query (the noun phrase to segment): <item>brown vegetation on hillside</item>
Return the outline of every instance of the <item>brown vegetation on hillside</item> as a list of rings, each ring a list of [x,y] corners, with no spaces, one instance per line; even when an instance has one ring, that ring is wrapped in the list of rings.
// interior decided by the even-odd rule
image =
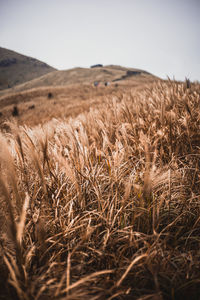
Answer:
[[[200,86],[193,83],[188,89],[184,83],[169,82],[156,82],[148,88],[138,91],[130,90],[116,93],[104,98],[103,105],[65,121],[53,119],[45,124],[34,127],[17,126],[12,123],[7,124],[9,131],[1,134],[0,164],[1,208],[2,206],[0,243],[1,247],[0,274],[1,299],[66,299],[70,300],[94,299],[199,299],[200,291],[200,237],[200,132]]]
[[[95,81],[100,82],[104,85],[104,82],[118,82],[128,84],[136,85],[154,81],[159,79],[159,78],[145,71],[137,69],[121,67],[122,66],[109,65],[111,66],[103,66],[105,67],[90,69],[92,68],[81,68],[79,67],[71,69],[51,72],[42,76],[38,77],[34,79],[18,85],[10,89],[6,89],[2,91],[0,91],[0,95],[4,95],[12,93],[23,92],[23,91],[38,88],[42,88],[47,87],[51,88],[61,86],[59,87],[64,87],[74,85],[84,85],[82,84],[92,85]]]
[[[50,72],[55,71],[55,68],[51,67],[45,63],[31,57],[26,56],[10,50],[0,47],[0,91],[4,89],[9,89],[12,87],[41,76]]]
[[[19,112],[18,118],[15,119],[19,126],[25,124],[29,126],[34,126],[48,121],[54,118],[58,118],[65,119],[69,117],[74,117],[83,112],[88,111],[92,107],[96,107],[100,106],[107,101],[107,97],[110,95],[117,95],[131,89],[141,89],[145,87],[140,82],[139,84],[135,83],[135,85],[126,83],[127,84],[118,84],[117,88],[114,84],[107,86],[101,84],[98,88],[94,87],[93,84],[78,84],[62,87],[50,87],[38,88],[16,93],[5,95],[0,98],[0,110],[2,114],[0,117],[0,128],[7,120],[11,120],[12,116],[13,107],[17,105]],[[30,110],[30,106],[34,106],[34,110]]]

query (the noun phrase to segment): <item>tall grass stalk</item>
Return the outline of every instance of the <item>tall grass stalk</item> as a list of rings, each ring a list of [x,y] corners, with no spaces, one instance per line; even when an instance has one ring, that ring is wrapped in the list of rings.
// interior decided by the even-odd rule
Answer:
[[[70,300],[95,299],[197,299],[200,292],[199,267],[200,269],[199,236],[200,204],[200,160],[200,113],[199,109],[200,87],[197,83],[178,83],[170,80],[153,83],[144,89],[121,92],[106,96],[98,109],[92,109],[66,121],[53,119],[46,124],[34,127],[11,125],[9,132],[0,133],[0,191],[0,201],[3,213],[1,217],[0,240],[2,259],[0,259],[0,286],[2,297],[9,299],[66,299]]]

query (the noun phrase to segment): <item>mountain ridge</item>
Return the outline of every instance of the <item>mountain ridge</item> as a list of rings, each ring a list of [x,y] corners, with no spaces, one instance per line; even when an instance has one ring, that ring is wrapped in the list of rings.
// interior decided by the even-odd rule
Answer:
[[[32,57],[27,56],[6,48],[0,47],[0,90],[2,90],[13,87],[19,84],[26,82],[43,75],[56,70],[56,69],[41,61]]]

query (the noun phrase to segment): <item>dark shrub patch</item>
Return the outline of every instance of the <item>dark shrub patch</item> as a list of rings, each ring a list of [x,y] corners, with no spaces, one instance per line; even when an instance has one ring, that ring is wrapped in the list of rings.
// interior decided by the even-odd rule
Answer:
[[[34,109],[35,107],[35,105],[32,105],[27,108],[29,109]]]
[[[13,109],[12,114],[15,118],[15,116],[19,116],[19,111],[17,106],[14,106]]]
[[[48,99],[52,99],[53,97],[53,95],[50,91],[48,94]]]

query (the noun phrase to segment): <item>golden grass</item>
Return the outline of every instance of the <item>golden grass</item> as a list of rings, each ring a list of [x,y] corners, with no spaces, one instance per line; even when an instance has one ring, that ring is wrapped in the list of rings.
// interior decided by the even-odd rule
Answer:
[[[142,90],[119,91],[103,97],[103,104],[68,120],[52,120],[42,125],[32,127],[7,124],[8,131],[1,134],[0,165],[1,204],[4,213],[0,218],[8,224],[1,229],[1,249],[2,257],[0,270],[3,280],[0,284],[2,299],[124,299],[199,299],[200,291],[200,254],[199,250],[200,210],[200,159],[200,129],[200,85],[192,83],[189,88],[183,83],[169,82],[156,83]]]
[[[36,125],[45,123],[53,118],[65,119],[70,117],[74,117],[83,112],[88,111],[92,107],[97,107],[106,101],[106,97],[111,94],[113,95],[121,93],[125,90],[131,87],[127,85],[119,85],[116,89],[115,84],[104,88],[103,86],[96,88],[91,84],[90,85],[84,84],[78,84],[74,85],[62,87],[39,88],[7,95],[0,97],[0,111],[2,115],[0,117],[0,127],[5,127],[4,124],[6,120],[14,121],[19,125],[35,126]],[[17,106],[19,113],[18,117],[12,117],[13,106]],[[50,92],[52,96],[49,100],[48,95]]]

